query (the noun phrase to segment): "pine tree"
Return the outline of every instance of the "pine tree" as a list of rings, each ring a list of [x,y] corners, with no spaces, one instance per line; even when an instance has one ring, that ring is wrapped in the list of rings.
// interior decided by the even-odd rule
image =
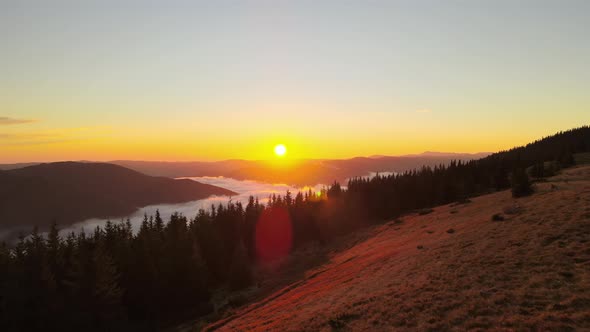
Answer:
[[[327,191],[327,197],[330,198],[335,198],[339,197],[342,193],[342,189],[339,183],[335,181],[330,187]]]
[[[528,176],[523,168],[516,168],[513,172],[511,177],[512,193],[512,197],[520,197],[530,195],[533,191]]]
[[[564,150],[561,155],[559,159],[559,161],[562,167],[565,168],[572,166],[575,164],[575,160],[572,153],[570,151],[566,151]]]
[[[93,257],[93,262],[95,274],[94,279],[93,295],[94,303],[94,313],[100,321],[108,323],[121,318],[122,313],[121,302],[122,292],[119,286],[119,274],[113,260],[104,248],[100,247],[95,250]]]
[[[544,168],[544,164],[543,162],[539,162],[537,163],[531,167],[531,176],[535,177],[536,178],[541,178],[545,176]]]
[[[235,290],[246,288],[252,284],[252,273],[244,244],[240,241],[236,247],[232,259],[229,276],[229,283],[230,289]]]
[[[157,232],[162,232],[164,228],[164,223],[162,218],[161,217],[159,210],[156,210],[155,223],[155,228]]]

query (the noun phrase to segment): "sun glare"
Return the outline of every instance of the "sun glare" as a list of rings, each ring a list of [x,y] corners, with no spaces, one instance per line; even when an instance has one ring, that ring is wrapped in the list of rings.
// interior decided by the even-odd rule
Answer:
[[[281,157],[285,155],[287,151],[287,150],[284,144],[279,144],[274,147],[275,156],[276,155],[279,157]]]

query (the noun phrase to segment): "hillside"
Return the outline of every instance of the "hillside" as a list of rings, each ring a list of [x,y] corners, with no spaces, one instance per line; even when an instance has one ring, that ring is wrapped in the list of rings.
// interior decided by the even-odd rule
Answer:
[[[152,204],[185,202],[207,197],[211,195],[231,195],[235,193],[222,188],[189,180],[175,180],[167,178],[148,176],[120,166],[103,163],[60,162],[56,163],[43,164],[5,171],[0,171],[0,226],[4,228],[37,225],[43,228],[55,219],[61,226],[91,218],[119,217],[133,213],[137,208]]]
[[[291,267],[294,262],[326,259],[325,263],[298,271],[260,272],[265,278],[250,297],[253,302],[231,311],[230,315],[207,326],[206,330],[234,331],[255,330],[287,331],[296,330],[435,330],[493,328],[523,330],[559,330],[590,329],[590,166],[580,166],[565,170],[559,175],[536,185],[538,191],[530,197],[513,199],[507,190],[475,198],[464,204],[443,205],[424,215],[412,214],[343,238],[321,249],[310,247],[299,250],[291,256]],[[492,221],[492,216],[501,213],[504,221]],[[198,324],[183,325],[179,330],[190,330]]]

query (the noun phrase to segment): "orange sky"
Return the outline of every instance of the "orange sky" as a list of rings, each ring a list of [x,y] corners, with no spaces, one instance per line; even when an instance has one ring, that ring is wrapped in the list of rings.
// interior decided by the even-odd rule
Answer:
[[[4,125],[3,143],[0,147],[0,163],[36,161],[87,160],[105,161],[118,159],[183,161],[194,160],[250,159],[255,160],[276,158],[273,152],[274,145],[281,143],[288,147],[287,159],[314,158],[348,158],[357,156],[406,154],[427,151],[462,152],[492,152],[523,144],[558,131],[584,124],[573,121],[563,121],[552,124],[536,125],[519,128],[518,122],[505,125],[497,124],[492,128],[482,123],[477,127],[469,128],[467,123],[449,124],[446,128],[441,126],[442,121],[436,119],[437,115],[430,113],[409,113],[406,121],[393,121],[385,115],[374,114],[370,117],[334,120],[334,126],[325,126],[322,122],[333,121],[328,117],[315,123],[297,122],[296,118],[276,121],[276,128],[259,127],[246,121],[236,121],[232,126],[216,126],[197,121],[192,125],[185,122],[175,126],[127,127],[106,126],[70,128],[54,128],[40,120],[30,123]],[[238,129],[238,123],[247,128],[252,130]]]
[[[274,159],[273,147],[280,142],[289,148],[288,158],[348,158],[357,156],[406,154],[426,151],[463,152],[492,152],[522,144],[559,131],[590,123],[590,77],[588,32],[590,1],[564,3],[552,1],[485,2],[363,2],[320,1],[173,2],[148,7],[140,2],[114,6],[108,2],[55,4],[8,2],[0,11],[0,73],[0,163],[35,161],[132,159],[137,160],[179,160]]]

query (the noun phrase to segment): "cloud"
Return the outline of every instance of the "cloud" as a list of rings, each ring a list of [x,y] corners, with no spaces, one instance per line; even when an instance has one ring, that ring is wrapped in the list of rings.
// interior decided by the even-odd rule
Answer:
[[[19,119],[15,118],[7,117],[0,116],[0,125],[7,125],[20,124],[24,124],[29,123],[36,122],[36,120],[30,119]]]
[[[414,112],[418,113],[431,113],[431,110],[429,109],[419,109]]]
[[[236,192],[239,194],[231,197],[231,201],[235,203],[240,202],[244,205],[248,204],[249,196],[258,197],[261,203],[267,203],[269,195],[276,194],[284,195],[288,189],[294,197],[300,189],[306,190],[310,188],[314,191],[320,190],[325,186],[320,184],[311,187],[301,188],[297,188],[282,184],[271,184],[249,180],[237,180],[232,178],[220,177],[207,177],[187,177],[184,179],[191,179],[199,182],[219,186]],[[210,196],[209,198],[184,203],[174,204],[164,204],[152,205],[140,208],[134,213],[128,216],[135,232],[139,230],[144,214],[154,215],[157,209],[163,218],[167,219],[175,212],[181,213],[189,218],[194,218],[197,214],[199,209],[210,209],[211,205],[226,204],[230,201],[230,197],[224,196]],[[104,226],[106,220],[101,218],[94,218],[70,226],[61,230],[62,234],[67,234],[72,231],[77,232],[82,230],[91,231],[98,226]],[[116,221],[124,218],[113,218]]]
[[[13,146],[25,146],[42,145],[60,143],[77,142],[80,140],[66,139],[62,139],[60,140],[42,140],[28,141],[14,142],[4,143],[0,143],[0,146],[10,147]]]
[[[39,145],[43,144],[60,143],[68,140],[62,135],[51,133],[20,133],[10,134],[0,133],[0,146],[16,146]]]
[[[0,146],[28,146],[60,143],[79,142],[86,141],[92,138],[101,137],[111,132],[108,127],[79,127],[77,128],[67,128],[55,129],[37,132],[4,133],[0,133]]]
[[[59,135],[47,133],[20,133],[10,134],[0,133],[0,139],[6,139],[17,140],[30,139],[47,138],[51,138],[56,137]]]

